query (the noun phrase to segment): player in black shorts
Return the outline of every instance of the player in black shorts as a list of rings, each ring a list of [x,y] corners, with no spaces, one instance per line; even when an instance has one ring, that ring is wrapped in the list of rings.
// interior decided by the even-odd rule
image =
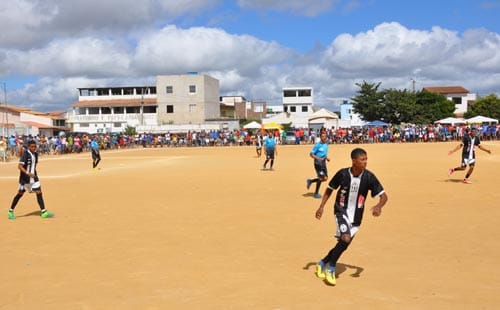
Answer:
[[[454,168],[449,168],[448,175],[450,176],[456,171],[462,171],[466,169],[467,165],[469,165],[469,168],[463,181],[463,183],[470,184],[471,182],[469,178],[473,171],[475,166],[475,148],[476,146],[480,149],[490,154],[491,154],[491,150],[486,149],[481,146],[479,137],[477,137],[476,132],[476,128],[472,127],[469,134],[467,129],[466,133],[463,138],[461,144],[456,147],[447,154],[451,155],[456,151],[463,147],[462,152],[462,157],[461,166]]]
[[[316,264],[316,275],[320,278],[324,279],[329,285],[336,285],[335,270],[336,264],[342,253],[347,249],[358,230],[361,224],[365,207],[366,198],[369,190],[372,197],[379,197],[378,203],[371,208],[372,216],[379,216],[383,207],[386,203],[388,198],[381,184],[372,172],[366,170],[367,160],[367,152],[359,147],[351,151],[352,167],[340,169],[333,177],[330,181],[319,207],[316,212],[316,218],[321,219],[324,210],[324,206],[328,200],[333,190],[337,190],[334,207],[334,213],[337,224],[337,242],[334,248],[322,259]]]
[[[22,154],[19,161],[18,168],[20,171],[18,192],[13,200],[10,208],[8,211],[8,218],[13,220],[17,218],[14,214],[14,210],[17,204],[26,191],[33,192],[36,194],[37,201],[41,210],[41,218],[49,218],[54,216],[54,214],[46,210],[42,194],[40,182],[37,173],[36,168],[38,161],[38,154],[36,150],[37,146],[35,140],[28,141],[28,147]]]

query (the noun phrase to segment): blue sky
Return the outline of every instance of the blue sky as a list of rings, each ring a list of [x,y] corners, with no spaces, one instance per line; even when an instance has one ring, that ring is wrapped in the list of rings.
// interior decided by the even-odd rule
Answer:
[[[305,1],[242,0],[234,1],[204,0],[175,1],[167,0],[98,0],[76,1],[52,0],[3,0],[0,4],[0,27],[9,31],[0,32],[0,82],[7,86],[7,103],[45,111],[68,109],[77,99],[77,87],[153,84],[156,76],[196,71],[216,77],[221,83],[221,95],[242,95],[251,100],[265,100],[272,104],[279,104],[282,86],[313,86],[315,91],[315,104],[334,110],[339,98],[348,98],[355,95],[358,82],[382,82],[381,88],[411,89],[411,79],[416,80],[416,87],[460,85],[479,95],[500,94],[500,0],[490,1],[315,0]],[[3,90],[0,101],[4,101]]]

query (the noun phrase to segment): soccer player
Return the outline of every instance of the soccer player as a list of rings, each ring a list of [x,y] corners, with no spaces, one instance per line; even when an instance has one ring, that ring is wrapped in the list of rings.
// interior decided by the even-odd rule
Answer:
[[[365,203],[368,191],[370,191],[372,197],[379,197],[378,203],[371,208],[372,216],[381,216],[382,207],[386,204],[388,198],[381,184],[373,173],[366,169],[367,163],[367,155],[366,151],[360,148],[356,148],[351,152],[352,166],[349,168],[344,168],[339,170],[330,181],[319,207],[316,212],[316,218],[321,219],[324,210],[324,206],[328,200],[333,190],[338,189],[334,205],[334,214],[337,225],[337,229],[336,238],[338,239],[335,247],[331,249],[327,255],[316,264],[316,275],[331,285],[336,285],[335,270],[336,264],[343,252],[347,249],[358,230],[361,224],[365,207]]]
[[[268,136],[264,138],[264,144],[266,159],[263,166],[263,170],[267,170],[266,166],[269,161],[270,163],[270,168],[269,170],[273,171],[273,167],[275,155],[277,155],[276,140],[271,131],[268,131]]]
[[[327,136],[325,131],[320,134],[320,140],[314,146],[310,153],[310,157],[314,159],[314,166],[316,173],[317,177],[314,179],[307,179],[307,188],[308,190],[313,182],[316,186],[314,194],[314,198],[321,198],[321,195],[319,194],[319,190],[322,182],[326,181],[328,179],[328,175],[326,162],[331,160],[328,156],[328,149]]]
[[[480,139],[476,135],[476,128],[472,127],[469,134],[467,129],[465,135],[463,136],[461,144],[458,145],[453,149],[449,151],[448,155],[451,155],[462,147],[462,157],[461,166],[449,169],[448,174],[450,177],[456,170],[461,171],[466,169],[467,165],[469,165],[469,169],[466,174],[464,180],[463,178],[463,183],[468,184],[472,183],[469,178],[473,171],[475,166],[475,148],[476,146],[480,149],[490,154],[491,154],[491,150],[484,148],[480,145]]]
[[[91,142],[90,144],[92,156],[93,164],[93,170],[98,170],[101,169],[97,167],[101,159],[100,154],[98,141],[97,143],[97,137],[94,137]]]
[[[17,218],[15,217],[14,210],[17,204],[26,191],[35,192],[36,194],[37,201],[41,210],[41,218],[49,218],[54,216],[54,214],[46,210],[42,194],[40,182],[37,173],[36,168],[38,161],[38,154],[36,150],[37,146],[35,140],[28,141],[28,146],[21,156],[18,167],[20,171],[18,192],[13,200],[10,208],[8,211],[8,218],[13,220]]]
[[[257,157],[259,158],[261,157],[262,149],[262,137],[260,132],[257,132],[255,140],[256,149]]]

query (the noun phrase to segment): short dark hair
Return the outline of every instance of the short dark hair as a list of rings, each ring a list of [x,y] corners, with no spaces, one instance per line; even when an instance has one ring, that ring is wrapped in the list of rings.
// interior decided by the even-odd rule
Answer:
[[[33,144],[36,145],[36,141],[34,140],[29,140],[27,144],[28,144],[28,146]]]
[[[351,155],[351,159],[354,159],[362,155],[366,155],[367,153],[364,149],[360,148],[356,148],[352,150]]]

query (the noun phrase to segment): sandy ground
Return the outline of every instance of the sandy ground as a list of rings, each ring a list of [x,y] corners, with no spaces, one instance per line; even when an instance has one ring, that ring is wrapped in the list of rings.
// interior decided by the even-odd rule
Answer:
[[[500,142],[483,141],[483,145],[492,150],[493,155],[477,150],[478,162],[470,185],[460,183],[465,173],[460,171],[448,179],[447,169],[460,163],[460,151],[448,157],[447,152],[459,143],[362,145],[368,152],[368,168],[377,174],[390,198],[381,217],[376,218],[367,213],[357,238],[341,258],[337,267],[337,287],[328,286],[314,275],[314,265],[334,244],[335,225],[330,208],[319,222],[314,215],[319,203],[305,187],[307,178],[314,176],[313,162],[308,156],[311,146],[280,146],[274,172],[260,170],[264,159],[257,158],[254,147],[139,149],[102,152],[102,171],[92,172],[90,154],[69,155],[61,157],[45,156],[38,165],[47,208],[57,215],[51,219],[41,219],[35,196],[26,194],[16,209],[17,220],[7,220],[7,210],[16,191],[18,172],[15,163],[0,163],[0,202],[4,210],[1,217],[0,309],[330,309],[341,306],[363,309],[498,309],[500,302],[500,245],[500,197],[499,186]],[[330,177],[340,168],[350,166],[349,155],[353,145],[330,145]],[[367,206],[371,207],[375,201],[369,198]]]

